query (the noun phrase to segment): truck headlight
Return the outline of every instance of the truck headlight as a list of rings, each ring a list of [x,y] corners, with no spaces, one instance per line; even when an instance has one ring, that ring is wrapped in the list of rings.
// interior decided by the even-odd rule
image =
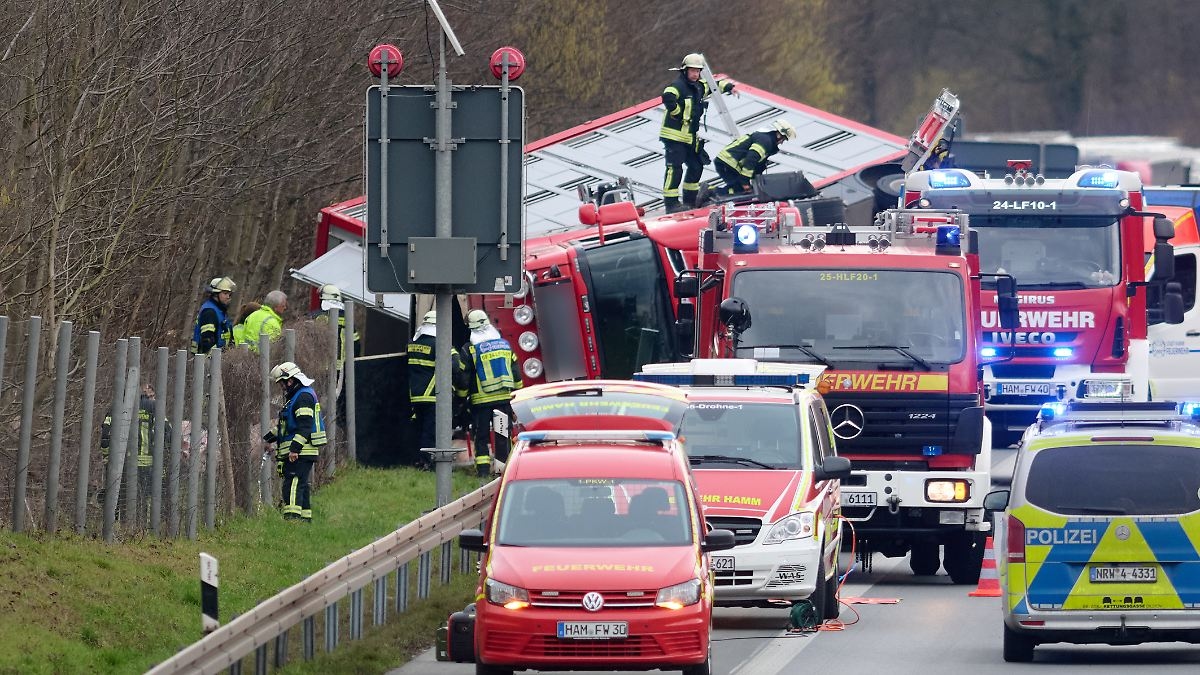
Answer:
[[[696,578],[691,580],[659,590],[655,602],[656,606],[668,609],[678,609],[695,604],[699,601],[701,582]]]
[[[523,326],[529,325],[534,320],[534,311],[532,307],[528,305],[519,305],[513,311],[513,317],[515,322],[520,325]]]
[[[951,503],[961,503],[970,500],[970,484],[967,480],[957,479],[950,480],[933,479],[925,481],[925,492],[926,500],[930,502]]]
[[[523,351],[531,352],[538,348],[539,342],[537,334],[531,331],[526,331],[521,333],[518,339],[518,344]]]
[[[485,583],[487,600],[492,603],[504,606],[506,609],[515,610],[530,606],[528,590],[488,578]]]
[[[1091,379],[1082,381],[1079,387],[1081,398],[1104,399],[1120,399],[1131,398],[1133,394],[1133,384],[1131,380],[1123,379]]]
[[[525,376],[535,379],[541,376],[543,371],[543,364],[538,358],[528,358],[523,361],[522,365],[522,369]]]
[[[815,529],[815,518],[813,512],[805,511],[788,515],[773,525],[768,532],[764,541],[764,545],[778,544],[784,541],[807,538],[813,536]]]

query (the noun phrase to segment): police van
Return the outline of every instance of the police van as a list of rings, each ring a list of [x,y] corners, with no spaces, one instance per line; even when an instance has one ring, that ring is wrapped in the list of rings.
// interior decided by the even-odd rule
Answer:
[[[1125,644],[1166,641],[1200,642],[1200,404],[1163,402],[1127,403],[1071,403],[1046,404],[1022,440],[1010,489],[990,492],[984,506],[997,512],[996,556],[1003,603],[1003,657],[1010,662],[1031,662],[1036,645],[1055,642]]]
[[[681,436],[699,489],[708,528],[732,530],[737,546],[712,558],[717,606],[788,606],[794,600],[810,599],[821,619],[837,618],[838,553],[842,539],[840,516],[840,479],[850,476],[850,460],[838,456],[822,395],[805,386],[819,377],[824,366],[756,362],[752,359],[696,359],[688,363],[645,365],[634,379],[682,387],[687,393],[688,409],[681,426]]]

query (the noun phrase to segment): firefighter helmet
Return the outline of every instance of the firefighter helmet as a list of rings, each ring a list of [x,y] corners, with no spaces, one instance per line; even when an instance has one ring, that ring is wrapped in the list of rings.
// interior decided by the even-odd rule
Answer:
[[[303,386],[309,386],[315,381],[306,376],[294,362],[287,361],[280,364],[274,367],[271,372],[271,379],[275,382],[282,382],[291,379],[297,379]]]
[[[325,284],[320,289],[320,298],[322,310],[327,310],[333,308],[340,310],[344,309],[344,304],[342,294],[339,288],[333,284]]]
[[[236,289],[236,284],[231,278],[227,277],[213,278],[209,284],[209,289],[210,293],[227,292],[233,293]]]
[[[728,326],[736,332],[743,332],[751,327],[751,316],[749,306],[741,297],[732,296],[722,301],[719,305],[718,310],[720,322]]]
[[[476,309],[468,313],[467,318],[467,324],[469,329],[474,330],[481,329],[491,324],[488,316],[484,310]]]
[[[437,315],[436,310],[430,310],[424,314],[422,323],[425,325],[435,325],[437,320]]]
[[[684,70],[690,68],[694,68],[701,69],[705,67],[706,63],[702,54],[696,53],[691,53],[683,57],[680,67],[669,69],[672,70]]]
[[[781,134],[788,140],[793,140],[796,138],[797,134],[796,130],[792,124],[785,120],[777,120],[772,123],[772,129]]]

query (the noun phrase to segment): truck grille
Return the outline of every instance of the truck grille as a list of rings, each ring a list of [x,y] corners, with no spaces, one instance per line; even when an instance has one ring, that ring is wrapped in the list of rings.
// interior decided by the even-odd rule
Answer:
[[[762,526],[761,519],[738,517],[726,517],[718,516],[706,518],[706,522],[711,529],[724,529],[732,531],[735,536],[735,545],[746,545],[754,542]]]
[[[617,591],[599,591],[604,599],[603,610],[619,608],[653,607],[657,593],[657,589],[647,589],[645,590]],[[530,604],[539,607],[557,607],[582,608],[582,598],[589,591],[578,591],[530,590]]]
[[[836,442],[840,453],[847,454],[859,453],[921,455],[924,446],[941,446],[943,452],[948,452],[963,409],[980,405],[976,394],[861,394],[850,395],[827,394],[826,402],[835,432],[842,431]],[[847,415],[839,413],[839,408],[845,405],[855,406],[863,412],[863,422],[860,435],[850,438],[843,438],[855,432],[852,426],[839,426]]]

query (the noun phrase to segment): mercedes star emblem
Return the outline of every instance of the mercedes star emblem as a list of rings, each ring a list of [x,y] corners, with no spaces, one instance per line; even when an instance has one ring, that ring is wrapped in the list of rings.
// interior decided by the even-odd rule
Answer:
[[[584,609],[593,612],[599,611],[603,607],[604,599],[600,593],[596,592],[589,592],[582,597],[582,605]]]
[[[840,439],[849,440],[856,438],[862,434],[865,424],[865,413],[858,407],[851,404],[842,404],[834,409],[831,414],[831,421],[834,434]]]
[[[1118,525],[1115,531],[1115,535],[1118,540],[1124,541],[1128,539],[1131,533],[1130,528],[1126,525]]]

